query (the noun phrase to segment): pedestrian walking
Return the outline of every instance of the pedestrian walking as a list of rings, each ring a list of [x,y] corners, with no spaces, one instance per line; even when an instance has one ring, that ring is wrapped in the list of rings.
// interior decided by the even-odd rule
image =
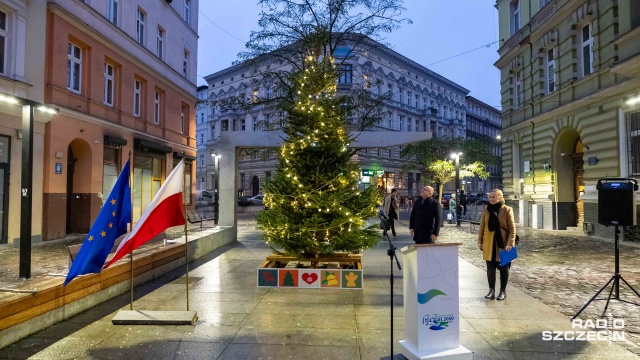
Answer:
[[[490,291],[484,298],[491,300],[495,298],[496,269],[500,270],[500,290],[497,300],[504,300],[506,297],[506,289],[511,263],[509,263],[504,266],[500,266],[499,252],[503,249],[510,252],[515,242],[516,231],[513,212],[512,208],[504,204],[503,193],[498,189],[493,189],[489,194],[489,203],[483,211],[480,221],[478,236],[478,247],[483,253],[483,258],[486,262],[487,270],[487,275]]]
[[[409,226],[411,235],[416,244],[424,244],[435,243],[439,234],[440,226],[441,207],[437,200],[433,199],[434,189],[430,186],[426,186],[421,189],[420,196],[416,199],[411,212]]]
[[[407,203],[408,205],[408,209],[407,207],[408,212],[411,212],[412,210],[413,204],[413,200],[410,198],[409,198]]]
[[[461,206],[462,210],[462,216],[466,216],[467,206],[467,198],[465,193],[464,190],[460,190],[460,194],[459,205]]]
[[[394,237],[398,236],[395,229],[394,220],[398,220],[399,206],[399,202],[397,196],[397,190],[394,188],[384,199],[383,206],[384,210],[388,217],[388,222],[391,229]]]
[[[456,195],[452,194],[450,199],[449,202],[449,217],[450,223],[456,223],[457,212],[456,203]]]

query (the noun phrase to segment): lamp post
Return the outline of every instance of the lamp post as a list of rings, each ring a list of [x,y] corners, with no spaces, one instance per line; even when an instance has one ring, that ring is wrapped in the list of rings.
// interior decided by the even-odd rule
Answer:
[[[456,219],[456,227],[460,227],[460,198],[460,157],[463,153],[461,152],[451,154],[451,158],[455,160],[455,171],[456,203],[455,209]]]
[[[214,181],[215,179],[214,191],[215,195],[214,206],[215,220],[215,224],[218,225],[219,219],[219,181],[220,155],[215,155],[211,154],[214,156],[215,176]]]

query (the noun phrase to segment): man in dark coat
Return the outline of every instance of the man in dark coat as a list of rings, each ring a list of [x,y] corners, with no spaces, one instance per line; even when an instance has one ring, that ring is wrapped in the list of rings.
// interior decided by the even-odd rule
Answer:
[[[434,190],[431,186],[426,186],[421,189],[420,196],[415,202],[410,217],[410,233],[413,237],[416,244],[424,244],[435,243],[439,234],[440,224],[440,204],[431,196],[434,194]]]

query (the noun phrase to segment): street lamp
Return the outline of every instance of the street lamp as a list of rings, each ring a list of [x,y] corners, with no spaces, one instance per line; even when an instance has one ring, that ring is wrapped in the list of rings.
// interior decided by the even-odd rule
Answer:
[[[216,155],[212,154],[214,157],[215,174],[214,181],[215,179],[214,190],[215,197],[214,202],[214,210],[215,218],[214,222],[217,226],[218,225],[219,217],[219,181],[220,155]]]
[[[460,202],[460,156],[464,153],[459,152],[457,153],[452,153],[451,158],[455,160],[455,176],[456,198],[456,205],[455,209],[456,219],[456,223],[457,227],[460,227],[460,209],[461,211]]]

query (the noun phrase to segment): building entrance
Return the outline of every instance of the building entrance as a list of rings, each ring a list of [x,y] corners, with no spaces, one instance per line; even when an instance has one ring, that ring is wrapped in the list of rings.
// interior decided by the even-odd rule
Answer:
[[[8,241],[8,223],[9,201],[9,160],[10,138],[6,136],[0,136],[0,244],[6,244]]]
[[[574,195],[576,206],[576,222],[575,226],[581,228],[584,221],[584,205],[581,196],[584,192],[584,187],[585,185],[583,179],[584,169],[583,148],[583,144],[579,138],[576,143],[575,149],[575,153],[571,155],[571,158],[573,163],[574,179]]]

